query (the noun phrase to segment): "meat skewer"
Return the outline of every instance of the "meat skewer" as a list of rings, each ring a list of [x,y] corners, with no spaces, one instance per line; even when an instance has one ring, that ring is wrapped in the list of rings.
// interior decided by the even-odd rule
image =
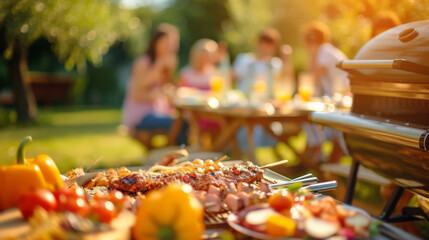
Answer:
[[[209,190],[210,185],[214,185],[216,187],[226,188],[231,181],[236,185],[240,182],[249,183],[260,182],[263,177],[263,171],[248,161],[247,163],[238,165],[234,165],[230,167],[220,167],[216,169],[208,164],[205,166],[201,165],[192,171],[178,171],[171,173],[160,174],[156,176],[138,172],[136,173],[132,173],[120,178],[114,178],[110,183],[110,188],[131,194],[144,193],[154,189],[158,189],[167,184],[174,182],[179,182],[189,184],[193,187],[194,190],[201,190],[205,191]]]

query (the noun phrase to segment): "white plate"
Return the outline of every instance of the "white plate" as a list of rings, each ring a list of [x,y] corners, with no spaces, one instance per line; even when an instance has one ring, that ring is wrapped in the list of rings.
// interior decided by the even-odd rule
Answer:
[[[238,223],[238,220],[237,213],[232,213],[228,215],[227,221],[228,225],[235,230],[241,233],[254,238],[266,240],[297,240],[302,238],[275,238],[263,233],[257,232],[244,227]],[[342,206],[348,210],[353,210],[369,217],[372,219],[368,213],[361,209],[348,205],[343,204]]]

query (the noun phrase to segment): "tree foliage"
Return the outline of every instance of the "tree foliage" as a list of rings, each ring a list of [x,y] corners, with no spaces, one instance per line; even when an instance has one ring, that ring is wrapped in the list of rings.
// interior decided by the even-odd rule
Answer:
[[[229,17],[227,9],[225,7],[227,0],[176,0],[171,2],[169,6],[158,13],[156,17],[153,20],[153,27],[162,22],[168,22],[178,27],[181,35],[180,50],[180,65],[184,65],[187,64],[190,47],[199,39],[204,38],[209,38],[215,40],[221,40],[222,36],[224,23],[228,21]]]
[[[334,0],[330,1],[320,0],[271,0],[267,1],[249,0],[228,0],[226,6],[231,20],[228,24],[224,24],[224,36],[230,46],[233,55],[242,52],[251,51],[255,43],[255,37],[260,30],[268,26],[272,26],[279,30],[282,36],[283,43],[292,45],[294,52],[293,60],[298,71],[305,68],[306,60],[306,53],[303,45],[302,30],[303,26],[310,21],[317,20],[324,22],[330,27],[334,44],[344,51],[348,57],[352,58],[357,52],[370,38],[373,18],[382,11],[391,11],[396,13],[403,23],[429,18],[429,0],[399,0],[395,1],[385,0]]]
[[[42,37],[47,39],[52,45],[52,49],[65,65],[66,69],[73,69],[76,65],[79,70],[85,70],[87,60],[95,65],[100,65],[102,61],[102,56],[107,53],[109,49],[115,42],[130,38],[138,35],[143,36],[143,30],[140,19],[134,16],[130,10],[119,8],[116,3],[106,0],[13,0],[2,0],[0,4],[0,28],[3,32],[6,45],[4,56],[9,59],[13,53],[12,46],[16,41],[25,46],[29,46],[37,39]]]
[[[230,46],[231,55],[234,56],[241,52],[248,52],[253,50],[258,33],[273,22],[273,15],[271,11],[271,5],[269,1],[251,0],[228,0],[226,6],[230,16],[230,21],[225,25],[223,36]]]

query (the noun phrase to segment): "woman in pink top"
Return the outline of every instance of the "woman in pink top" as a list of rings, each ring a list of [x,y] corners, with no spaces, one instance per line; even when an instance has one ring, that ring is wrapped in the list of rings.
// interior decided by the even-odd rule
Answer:
[[[173,26],[166,24],[160,24],[152,35],[146,53],[135,61],[132,70],[123,106],[123,123],[129,128],[132,135],[137,130],[169,130],[174,120],[171,114],[171,109],[168,99],[169,95],[167,89],[169,89],[170,82],[174,71],[177,65],[177,60],[176,56],[179,44],[179,35],[177,29]],[[186,129],[182,128],[178,138],[178,145],[186,144]]]

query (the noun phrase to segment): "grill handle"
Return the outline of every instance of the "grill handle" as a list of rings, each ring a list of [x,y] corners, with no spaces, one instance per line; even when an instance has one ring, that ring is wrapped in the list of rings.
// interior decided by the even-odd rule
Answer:
[[[396,69],[414,73],[424,74],[425,75],[429,75],[429,66],[424,65],[409,61],[405,59],[396,59],[392,60],[346,60],[340,61],[336,66],[344,70],[365,69]]]
[[[309,118],[314,122],[348,133],[365,136],[379,140],[393,143],[425,151],[429,151],[429,132],[421,129],[413,128],[390,123],[367,119],[355,115],[344,113],[333,113],[313,112]]]

